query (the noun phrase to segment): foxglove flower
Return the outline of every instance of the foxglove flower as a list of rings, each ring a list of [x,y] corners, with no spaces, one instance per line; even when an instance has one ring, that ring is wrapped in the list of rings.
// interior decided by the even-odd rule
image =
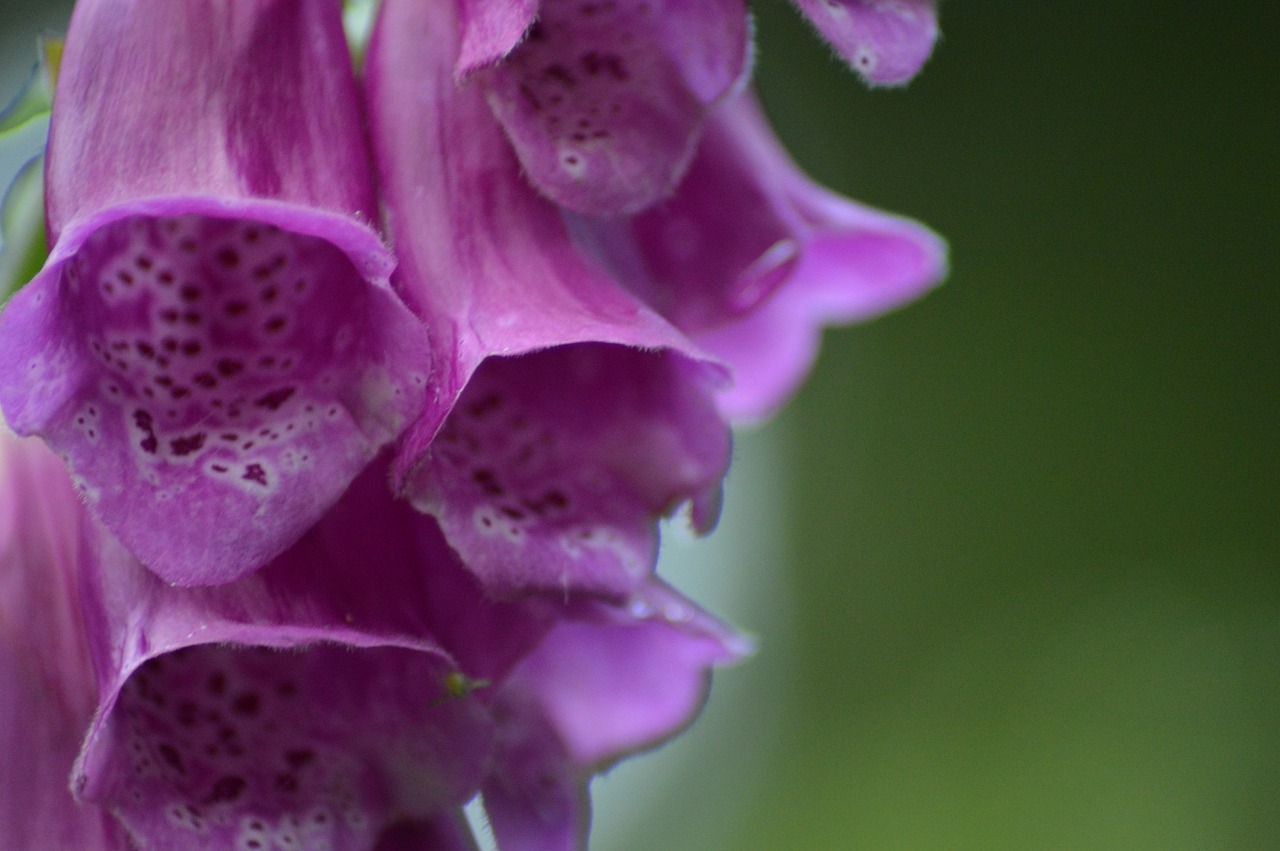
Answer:
[[[7,848],[104,850],[125,848],[123,835],[104,812],[76,807],[68,783],[69,772],[94,709],[94,679],[76,599],[77,534],[81,509],[69,477],[58,458],[37,440],[16,438],[0,420],[0,795],[0,844]]]
[[[528,187],[478,84],[454,80],[459,26],[452,4],[391,0],[383,3],[368,55],[369,100],[381,181],[398,257],[397,285],[429,327],[441,362],[456,363],[456,370],[432,389],[442,398],[461,393],[446,422],[427,415],[412,428],[399,454],[399,478],[408,496],[439,519],[450,543],[493,593],[506,596],[544,590],[625,596],[648,576],[656,556],[657,518],[692,499],[695,524],[707,528],[714,522],[721,478],[728,461],[729,437],[711,395],[724,376],[676,330],[641,303],[575,247],[556,208]]]
[[[901,85],[914,77],[929,57],[938,35],[936,0],[792,0],[839,54],[869,83],[875,85]]]
[[[139,848],[340,849],[470,847],[457,810],[487,775],[494,728],[491,713],[464,684],[501,680],[549,629],[551,608],[536,601],[519,604],[489,603],[444,543],[434,522],[389,496],[384,463],[366,471],[324,519],[279,559],[248,577],[210,589],[166,586],[106,534],[97,535],[84,566],[85,617],[99,682],[100,704],[75,770],[73,785],[80,799],[116,814]],[[449,846],[426,844],[432,835],[452,837]]]
[[[576,230],[587,249],[600,254],[632,289],[700,344],[732,367],[736,381],[719,397],[723,410],[734,419],[758,419],[776,410],[802,382],[816,356],[822,325],[864,320],[905,303],[934,286],[946,272],[945,246],[937,236],[917,223],[857,204],[813,183],[792,162],[772,132],[753,95],[744,93],[722,107],[712,119],[692,168],[673,197],[630,219],[584,219]]]
[[[574,851],[585,848],[590,814],[588,787],[591,777],[631,753],[656,746],[692,722],[707,695],[712,667],[736,661],[751,649],[746,641],[667,586],[655,581],[638,590],[624,607],[592,603],[577,618],[561,620],[534,653],[521,662],[496,695],[495,711],[498,727],[493,767],[483,786],[483,802],[500,851]]]
[[[689,164],[705,117],[749,72],[750,60],[748,17],[742,0],[615,0],[583,3],[578,0],[540,0],[536,19],[523,34],[519,45],[507,50],[492,36],[498,28],[478,26],[477,2],[462,2],[464,39],[458,65],[464,75],[485,59],[505,52],[503,60],[475,74],[533,185],[558,204],[583,213],[620,214],[637,211],[670,193]],[[502,19],[507,34],[528,17],[528,5],[519,5]]]
[[[421,326],[388,287],[393,258],[368,223],[377,210],[360,108],[336,3],[274,0],[208,6],[164,0],[80,0],[73,15],[54,108],[47,159],[47,218],[53,250],[43,271],[11,300],[0,319],[0,404],[16,432],[40,434],[67,461],[93,511],[151,568],[169,582],[187,585],[229,581],[257,567],[282,551],[318,519],[373,456],[419,413],[432,369]]]

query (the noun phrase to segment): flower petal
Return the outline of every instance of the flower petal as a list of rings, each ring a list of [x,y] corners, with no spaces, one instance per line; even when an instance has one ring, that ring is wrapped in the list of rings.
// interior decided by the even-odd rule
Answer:
[[[792,0],[842,57],[869,83],[876,85],[901,85],[914,77],[928,59],[938,35],[936,0]]]
[[[585,848],[590,805],[586,787],[591,775],[631,752],[656,745],[690,723],[704,703],[712,666],[738,660],[749,649],[741,638],[673,590],[655,581],[640,587],[625,606],[590,605],[573,620],[562,621],[506,681],[495,706],[498,730],[492,769],[482,788],[484,806],[502,851],[570,851]]]
[[[720,107],[709,124],[695,163],[674,197],[629,220],[580,220],[579,238],[607,257],[633,290],[735,370],[735,384],[720,395],[722,410],[732,418],[757,419],[775,411],[798,386],[815,358],[822,325],[866,320],[921,295],[946,275],[946,245],[920,224],[863,206],[816,185],[796,167],[775,137],[753,96],[746,92]]]
[[[433,523],[387,495],[384,466],[367,471],[324,520],[279,560],[238,582],[211,588],[184,589],[163,584],[106,535],[97,538],[97,557],[87,565],[86,604],[101,693],[100,709],[77,766],[80,796],[114,811],[130,831],[159,847],[372,848],[386,832],[404,838],[404,821],[427,822],[461,805],[479,786],[490,747],[491,721],[478,699],[452,685],[460,671],[446,644],[468,645],[481,673],[500,675],[546,631],[539,616],[523,607],[489,604],[446,545]],[[507,634],[494,636],[500,622]]]
[[[455,31],[447,3],[384,2],[370,51],[369,76],[375,145],[399,257],[398,284],[429,325],[438,348],[456,364],[451,383],[438,388],[432,409],[411,429],[399,453],[398,472],[415,500],[441,518],[450,542],[497,593],[556,588],[624,593],[650,567],[657,516],[714,488],[728,460],[728,432],[708,401],[723,375],[677,331],[645,307],[573,244],[557,209],[521,180],[514,157],[476,87],[454,84],[448,40]],[[518,414],[542,445],[527,470],[512,437],[493,434],[468,412],[495,394],[505,407],[503,418]],[[595,543],[590,559],[567,554],[561,536],[586,530]],[[448,455],[432,446],[445,415],[460,447]],[[644,441],[624,464],[615,443],[627,433]],[[560,478],[536,492],[530,471],[535,468]],[[589,505],[601,493],[617,497],[623,487],[640,488],[608,505]],[[535,520],[533,510],[518,500],[528,500],[552,512]],[[555,348],[584,343],[611,344],[558,353]],[[468,379],[476,382],[459,406],[452,405]],[[583,407],[580,393],[588,387],[598,404]],[[573,500],[573,512],[556,511],[559,499]],[[642,458],[652,467],[642,474],[634,460]],[[528,519],[533,535],[515,528]],[[548,491],[559,487],[558,496],[547,504]],[[632,388],[609,386],[612,377]]]
[[[77,805],[69,787],[69,778],[82,735],[93,713],[94,679],[77,607],[75,567],[80,508],[69,478],[57,458],[36,440],[19,440],[0,423],[0,790],[0,836],[7,848],[72,848],[99,851],[125,848],[125,842],[104,811]]]
[[[543,0],[541,14],[524,41],[502,63],[481,75],[494,111],[510,138],[532,183],[559,205],[581,212],[601,215],[631,213],[669,194],[688,165],[705,115],[744,76],[749,65],[748,20],[741,0],[620,0],[608,3],[582,3],[577,0]]]
[[[509,54],[521,41],[537,16],[541,0],[459,0],[458,9],[461,31],[461,45],[455,73],[461,78],[480,68],[493,64]]]
[[[647,352],[615,346],[581,344],[552,349],[515,358],[492,358],[479,367],[409,485],[418,506],[438,517],[453,547],[491,591],[501,596],[531,591],[579,591],[622,596],[648,576],[657,555],[657,519],[693,496],[717,490],[728,461],[729,439],[712,401],[687,374],[691,364],[669,353]]]
[[[58,238],[45,269],[0,313],[0,402],[16,431],[41,434],[66,460],[98,515],[151,568],[178,585],[226,582],[257,567],[290,545],[335,501],[355,475],[419,413],[430,364],[424,330],[388,287],[392,256],[360,218],[374,209],[368,159],[338,13],[333,4],[256,2],[227,7],[213,28],[189,5],[137,0],[127,3],[78,3],[53,120],[48,177],[49,221]]]

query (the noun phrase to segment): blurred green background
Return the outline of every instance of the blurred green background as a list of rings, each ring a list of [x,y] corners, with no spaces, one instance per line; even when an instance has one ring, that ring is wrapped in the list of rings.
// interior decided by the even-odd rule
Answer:
[[[868,91],[847,74],[783,0],[757,0],[759,85],[780,133],[813,176],[859,199],[922,219],[951,241],[951,280],[922,302],[864,327],[828,333],[819,369],[791,407],[767,428],[740,441],[740,454],[771,458],[732,497],[769,506],[780,529],[781,562],[753,547],[712,568],[770,577],[753,605],[709,601],[761,635],[760,658],[721,675],[705,721],[694,731],[719,757],[688,763],[647,813],[600,837],[606,848],[735,851],[818,849],[1280,849],[1280,539],[1277,446],[1280,329],[1278,172],[1280,3],[1068,3],[950,0],[942,6],[944,39],[922,76],[905,90]],[[12,65],[20,29],[68,4],[6,2],[3,47]]]
[[[770,634],[758,662],[787,669],[790,705],[775,717],[779,740],[723,843],[689,846],[681,836],[718,792],[710,773],[683,787],[694,803],[632,835],[631,849],[1280,849],[1280,528],[1277,450],[1280,378],[1280,121],[1280,3],[1092,3],[950,0],[942,5],[943,40],[923,74],[905,90],[867,91],[843,71],[786,2],[760,0],[758,12],[759,86],[781,136],[813,176],[857,198],[921,218],[951,241],[951,280],[922,302],[867,326],[827,333],[819,368],[792,406],[770,427],[784,443],[791,642],[785,660],[770,660]],[[752,748],[765,732],[738,727],[741,747]]]

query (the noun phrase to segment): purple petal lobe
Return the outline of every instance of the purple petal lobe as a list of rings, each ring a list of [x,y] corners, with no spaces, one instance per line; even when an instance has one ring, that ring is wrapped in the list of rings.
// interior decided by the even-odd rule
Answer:
[[[419,506],[439,517],[447,538],[470,568],[498,595],[535,590],[623,595],[649,574],[657,554],[657,519],[691,497],[716,489],[728,462],[729,440],[710,397],[686,375],[691,365],[674,355],[601,345],[581,345],[486,361],[473,377],[411,485]]]
[[[76,544],[80,510],[74,488],[58,459],[37,440],[19,440],[0,423],[0,790],[0,844],[14,849],[124,849],[125,843],[103,811],[77,804],[68,785],[72,764],[93,711],[94,681],[86,641],[76,604]]]
[[[384,286],[372,285],[334,243],[253,218],[139,215],[116,219],[91,229],[79,246],[67,246],[70,230],[43,274],[13,300],[1,317],[0,402],[19,431],[42,434],[69,462],[93,508],[147,564],[172,583],[197,584],[227,581],[269,560],[305,530],[386,442],[392,440],[420,408],[426,357],[418,323]]]
[[[179,588],[163,584],[107,535],[96,535],[84,598],[102,699],[98,715],[76,768],[76,787],[83,799],[111,809],[146,848],[414,848],[415,836],[452,836],[457,843],[440,847],[467,847],[447,821],[479,787],[488,761],[493,728],[489,714],[472,693],[450,684],[501,676],[546,633],[538,605],[492,604],[445,544],[434,522],[389,496],[385,462],[367,470],[322,521],[282,557],[248,577],[212,588]]]
[[[359,470],[419,412],[430,362],[421,325],[388,289],[393,257],[365,222],[376,209],[360,105],[336,3],[260,0],[210,6],[154,0],[83,0],[73,15],[52,120],[46,183],[50,232],[57,238],[45,269],[0,314],[0,406],[17,432],[40,434],[67,461],[96,513],[149,565],[171,583],[223,583],[255,568],[284,550],[330,506]]]
[[[107,724],[95,733],[82,768],[92,777],[83,794],[110,806],[134,834],[144,836],[156,847],[263,848],[370,848],[384,828],[387,814],[410,809],[426,816],[453,794],[439,778],[448,776],[450,750],[466,751],[448,738],[458,730],[457,705],[440,699],[441,659],[401,647],[356,651],[315,645],[298,654],[263,648],[202,645],[154,657],[135,670],[121,688]]]
[[[493,771],[482,787],[485,811],[499,848],[503,851],[579,851],[586,848],[590,816],[590,803],[586,788],[587,778],[573,763],[554,729],[532,699],[509,695],[500,710]]]
[[[591,618],[561,623],[514,672],[510,687],[527,689],[534,694],[575,765],[599,768],[631,752],[654,746],[689,724],[702,706],[708,687],[711,667],[736,661],[752,650],[747,641],[680,594],[657,581],[641,586],[622,607],[599,606]]]
[[[936,0],[793,0],[824,37],[867,82],[876,85],[899,85],[907,82],[916,74],[928,59],[938,35]]]
[[[461,33],[461,45],[456,70],[459,78],[502,59],[520,43],[538,13],[541,0],[460,0],[458,7]]]
[[[582,240],[607,257],[637,294],[693,337],[698,344],[733,366],[736,383],[721,394],[722,409],[733,418],[757,419],[775,411],[800,384],[816,356],[822,326],[864,320],[894,308],[926,292],[946,274],[946,247],[935,234],[915,222],[867,208],[814,184],[788,157],[751,94],[742,94],[720,107],[712,118],[691,170],[673,197],[629,220],[583,219],[577,232]]]
[[[604,215],[627,213],[642,209],[670,192],[688,165],[706,112],[743,77],[749,61],[747,16],[740,0],[621,0],[606,3],[546,0],[526,40],[501,64],[485,72],[483,79],[494,111],[509,136],[531,181],[557,204],[580,212]]]

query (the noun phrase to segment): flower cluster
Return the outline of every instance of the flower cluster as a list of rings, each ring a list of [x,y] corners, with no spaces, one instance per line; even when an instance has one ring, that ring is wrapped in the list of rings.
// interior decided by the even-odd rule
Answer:
[[[715,526],[734,422],[764,418],[786,401],[813,362],[822,325],[865,319],[921,294],[943,275],[944,246],[923,226],[860,206],[812,184],[785,156],[748,88],[751,25],[742,0],[383,0],[357,76],[336,0],[79,0],[67,36],[48,143],[45,182],[49,259],[0,315],[0,453],[0,825],[10,848],[461,849],[474,846],[460,807],[478,793],[501,851],[568,851],[585,847],[591,775],[685,727],[703,702],[711,668],[747,653],[746,642],[655,575],[659,522],[684,505],[699,532]],[[899,84],[919,70],[937,34],[932,0],[796,0],[796,5],[871,84]]]

